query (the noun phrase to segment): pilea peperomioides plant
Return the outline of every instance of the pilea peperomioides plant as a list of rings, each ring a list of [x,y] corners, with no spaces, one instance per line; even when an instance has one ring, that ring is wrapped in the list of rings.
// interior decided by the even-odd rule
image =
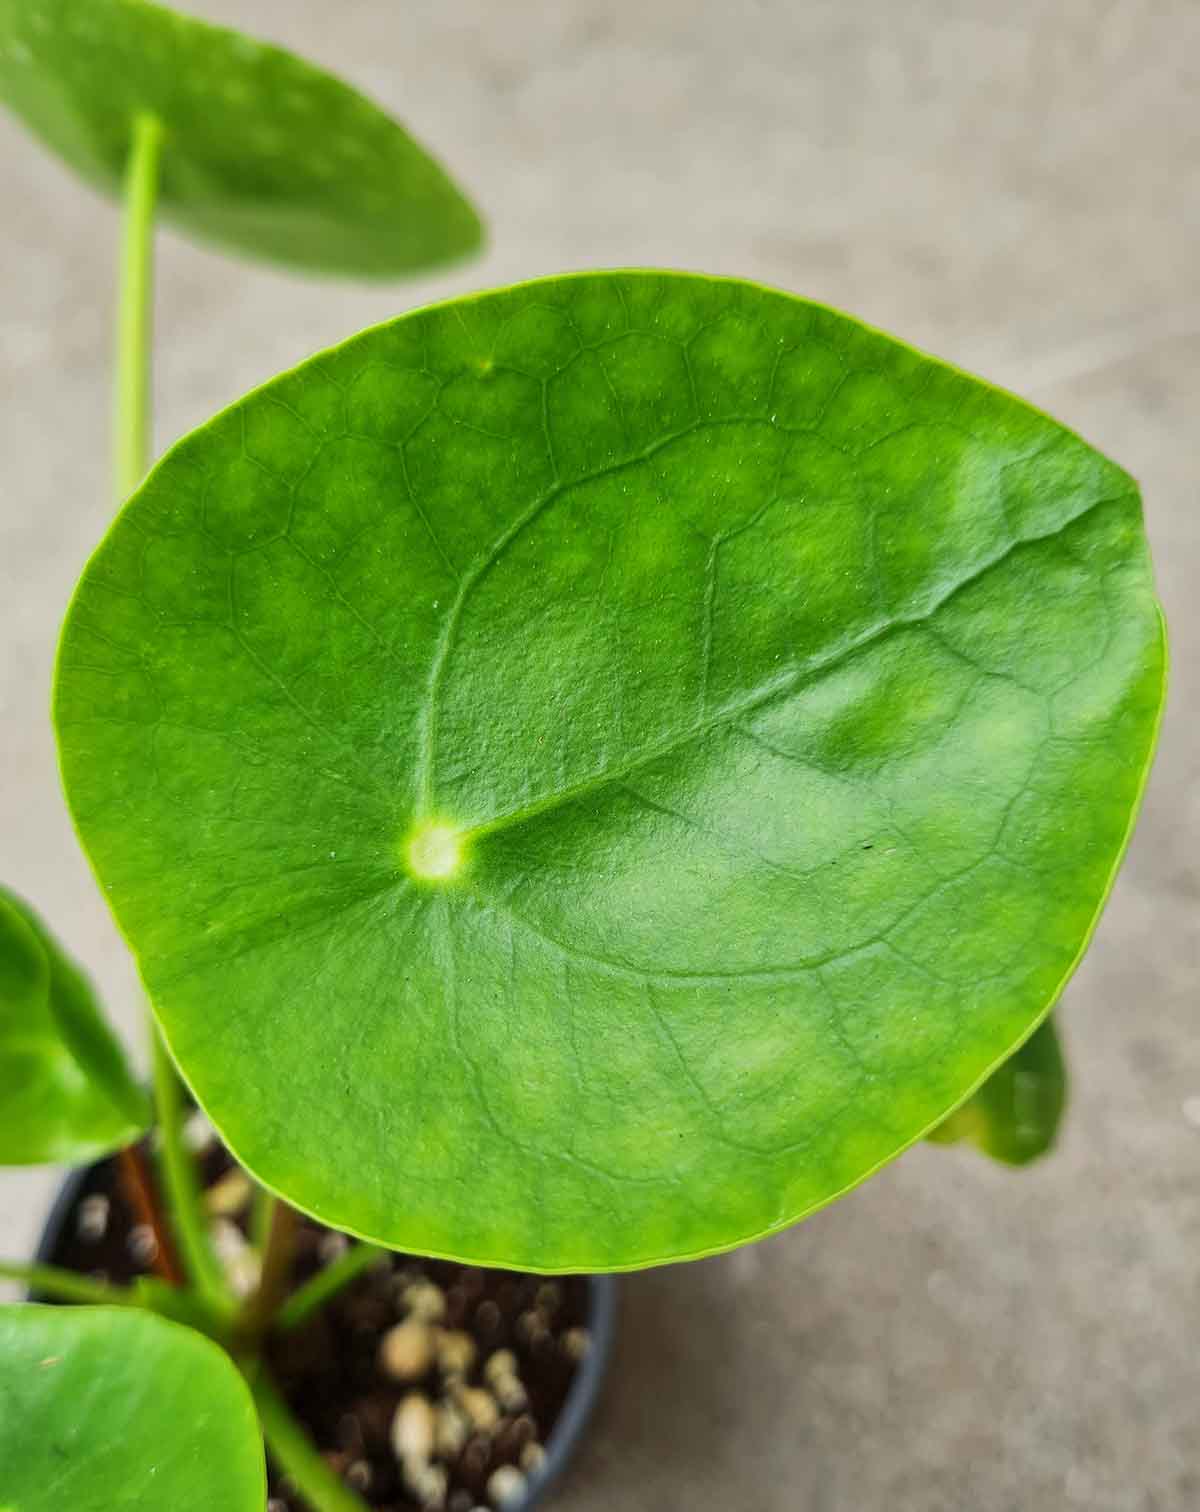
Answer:
[[[107,1404],[75,1419],[63,1453],[75,1476],[122,1444],[122,1506],[262,1508],[262,1462],[241,1370],[275,1453],[316,1509],[364,1505],[304,1443],[262,1361],[265,1342],[390,1249],[543,1273],[627,1269],[710,1254],[777,1231],[840,1195],[920,1138],[967,1139],[1016,1164],[1049,1148],[1063,1107],[1063,1064],[1048,1014],[1086,948],[1127,843],[1164,703],[1165,648],[1134,482],[1045,414],[832,310],[745,282],[672,273],[616,272],[551,279],[454,301],[373,328],[266,384],[173,447],[144,481],[147,249],[155,193],[182,224],[240,247],[352,272],[396,272],[474,244],[475,217],[400,129],[305,64],[130,0],[84,5],[0,2],[0,80],[16,109],[91,178],[128,184],[130,258],[120,429],[124,507],[81,578],[62,636],[53,703],[64,784],[79,836],[137,962],[154,1011],[157,1138],[182,1283],[118,1290],[42,1268],[12,1267],[46,1295],[124,1303],[118,1310],[0,1312],[0,1423],[56,1434],[64,1402],[46,1360]],[[150,1115],[78,977],[24,905],[0,899],[0,1158],[83,1160],[130,1144]],[[212,1249],[181,1124],[176,1066],[227,1146],[266,1193],[260,1285],[238,1302]],[[286,1282],[295,1209],[366,1241],[289,1301]],[[0,1506],[42,1512],[46,1477],[8,1477],[0,1454]],[[228,1453],[188,1455],[197,1405],[218,1417]],[[123,1399],[154,1371],[180,1405],[146,1415]],[[126,1148],[130,1182],[158,1202],[155,1175]],[[107,48],[123,61],[119,90],[96,72]],[[412,1504],[442,1505],[428,1480]]]

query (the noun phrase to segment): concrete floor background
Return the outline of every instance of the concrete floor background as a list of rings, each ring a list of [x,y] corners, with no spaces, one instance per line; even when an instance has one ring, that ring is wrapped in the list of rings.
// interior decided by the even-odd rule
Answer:
[[[732,1256],[630,1278],[616,1367],[597,1426],[557,1504],[566,1512],[1185,1512],[1200,1505],[1200,1039],[1197,1035],[1200,649],[1200,8],[1191,0],[812,0],[789,6],[715,0],[407,0],[193,0],[192,9],[291,44],[349,77],[410,123],[478,199],[491,222],[491,252],[447,277],[369,289],[289,278],[161,238],[157,436],[160,447],[275,371],[377,319],[445,294],[567,268],[654,263],[745,275],[830,301],[1034,399],[1124,463],[1141,479],[1173,641],[1173,702],[1141,826],[1093,949],[1067,994],[1062,1018],[1074,1073],[1074,1102],[1060,1152],[1034,1172],[1011,1175],[965,1153],[918,1148],[841,1203],[787,1234]],[[0,148],[0,875],[31,897],[88,964],[132,1037],[138,1012],[134,977],[72,838],[58,792],[45,702],[57,625],[76,571],[108,522],[108,360],[115,217],[3,118]],[[0,1253],[19,1255],[33,1242],[54,1183],[45,1171],[0,1174]]]

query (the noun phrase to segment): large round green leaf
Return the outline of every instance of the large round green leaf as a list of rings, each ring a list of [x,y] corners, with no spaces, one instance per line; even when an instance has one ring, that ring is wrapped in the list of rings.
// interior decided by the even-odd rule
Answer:
[[[143,0],[0,0],[0,98],[91,184],[118,193],[137,118],[149,113],[165,126],[160,203],[164,215],[184,229],[233,249],[303,267],[368,276],[395,276],[465,254],[480,243],[480,222],[438,164],[394,121],[344,83],[277,47],[180,15]]]
[[[262,1512],[266,1495],[264,1452],[251,1393],[229,1358],[213,1342],[182,1326],[134,1309],[25,1306],[0,1307],[0,1512],[239,1512]]]
[[[83,577],[62,638],[55,713],[71,809],[184,1073],[224,1136],[258,1177],[329,1221],[398,1247],[544,1269],[623,1267],[700,1254],[774,1230],[836,1196],[933,1126],[1032,1029],[1076,965],[1113,878],[1146,773],[1162,696],[1164,649],[1135,486],[1126,474],[1041,413],[830,310],[737,281],[626,272],[550,280],[432,308],[375,329],[275,380],[176,446],[122,513]]]
[[[26,903],[0,885],[0,1165],[89,1161],[135,1139],[149,1124],[148,1100],[134,1081],[118,1044],[96,1003],[90,986]]]

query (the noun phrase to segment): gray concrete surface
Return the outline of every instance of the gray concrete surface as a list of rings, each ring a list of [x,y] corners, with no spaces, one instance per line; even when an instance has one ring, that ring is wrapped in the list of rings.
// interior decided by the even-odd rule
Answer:
[[[407,118],[473,189],[492,220],[490,255],[446,278],[366,290],[275,275],[162,239],[157,435],[162,445],[257,381],[362,325],[446,293],[576,266],[656,264],[740,273],[831,301],[1033,398],[1121,460],[1142,480],[1175,651],[1172,708],[1143,820],[1094,948],[1068,993],[1063,1017],[1076,1086],[1061,1152],[1025,1176],[998,1171],[967,1154],[918,1148],[841,1204],[787,1234],[733,1256],[629,1279],[616,1369],[595,1431],[557,1505],[571,1512],[1185,1512],[1200,1505],[1200,1038],[1196,1034],[1200,519],[1200,8],[1191,0],[808,0],[797,4],[672,0],[210,0],[193,6],[320,56]],[[0,872],[36,900],[89,963],[132,1035],[138,998],[129,966],[73,843],[57,789],[45,702],[57,623],[76,570],[107,522],[107,364],[115,218],[4,121],[0,136]],[[29,1172],[0,1176],[0,1252],[21,1253],[35,1236],[54,1180]]]

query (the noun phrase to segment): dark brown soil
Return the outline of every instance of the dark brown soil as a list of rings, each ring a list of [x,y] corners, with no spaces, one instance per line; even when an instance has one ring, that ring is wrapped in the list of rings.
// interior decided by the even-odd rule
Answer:
[[[329,1464],[375,1512],[467,1512],[505,1505],[535,1471],[587,1346],[588,1286],[584,1277],[546,1278],[394,1255],[367,1271],[302,1328],[271,1343],[268,1353],[277,1383]],[[59,1237],[50,1262],[104,1279],[123,1282],[154,1271],[154,1243],[124,1200],[113,1163],[90,1170]],[[293,1274],[298,1286],[343,1251],[344,1238],[314,1221],[302,1219]],[[402,1400],[419,1436],[431,1417],[441,1436],[431,1455],[403,1463],[393,1446],[394,1424]],[[411,1348],[402,1379],[385,1370],[383,1339],[398,1323],[417,1320],[403,1337]],[[232,1159],[211,1139],[198,1156],[210,1192],[233,1168]],[[306,1506],[286,1480],[272,1470],[268,1512],[303,1512]],[[236,1252],[249,1213],[240,1206],[224,1218],[225,1249]],[[422,1365],[423,1348],[432,1348],[435,1357]]]

